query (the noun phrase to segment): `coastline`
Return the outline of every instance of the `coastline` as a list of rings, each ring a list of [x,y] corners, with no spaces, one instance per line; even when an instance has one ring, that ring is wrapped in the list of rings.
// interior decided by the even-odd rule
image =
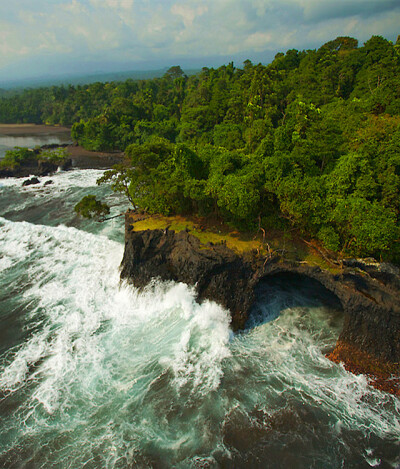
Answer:
[[[394,299],[400,292],[398,274],[391,277],[381,272],[377,262],[375,267],[352,260],[340,263],[330,252],[322,252],[321,248],[300,238],[293,240],[283,239],[282,233],[268,233],[267,238],[259,232],[255,236],[230,230],[225,226],[213,227],[211,220],[179,217],[143,216],[129,211],[126,217],[126,246],[133,233],[148,233],[149,243],[157,242],[153,251],[144,262],[150,262],[151,268],[145,267],[148,273],[137,275],[131,265],[134,256],[123,260],[121,277],[132,281],[139,286],[145,286],[155,275],[194,285],[198,288],[199,300],[211,299],[229,309],[232,315],[232,326],[234,330],[243,329],[254,299],[254,288],[260,280],[281,273],[292,273],[316,280],[334,293],[341,302],[346,315],[345,327],[337,342],[336,348],[326,355],[334,362],[341,363],[351,372],[368,376],[371,384],[380,389],[400,396],[399,351],[395,339],[400,337],[399,312]],[[107,169],[121,161],[124,156],[123,152],[95,152],[86,150],[77,144],[44,144],[42,148],[65,147],[70,159],[69,167],[83,169]],[[61,134],[69,134],[70,130],[64,127],[24,124],[0,124],[0,134],[15,135],[54,135],[54,128]],[[197,259],[190,265],[186,265],[181,276],[170,273],[177,270],[176,259],[169,260],[175,239],[169,247],[164,238],[166,233],[176,238],[175,233],[181,234],[184,251],[173,256],[183,258],[190,263],[200,250],[211,264],[204,270],[204,262]],[[224,293],[232,290],[232,279],[226,280],[227,275],[235,279],[237,292],[228,299]],[[380,344],[380,331],[384,331],[386,345]],[[220,282],[211,277],[217,277],[223,271],[225,276]],[[384,329],[392,329],[389,335]],[[157,234],[161,229],[162,237]],[[218,266],[214,262],[217,256]],[[370,311],[367,315],[361,311]],[[203,281],[198,283],[202,275]]]
[[[124,153],[119,151],[109,152],[89,151],[78,145],[72,144],[65,147],[72,162],[72,167],[82,169],[110,169],[114,165],[120,163],[124,157]]]
[[[56,126],[40,124],[33,124],[28,123],[24,124],[0,124],[0,135],[17,136],[23,136],[25,135],[30,136],[62,134],[69,135],[71,130],[70,128],[62,126]]]
[[[211,300],[230,310],[232,328],[235,332],[244,329],[252,307],[257,299],[257,287],[279,278],[295,282],[305,280],[331,293],[340,304],[344,314],[344,324],[334,350],[325,355],[334,362],[342,363],[349,372],[365,375],[372,386],[400,397],[400,307],[398,300],[400,293],[400,280],[399,269],[389,264],[381,264],[367,260],[343,260],[340,266],[326,265],[326,256],[309,246],[315,253],[311,256],[299,251],[288,256],[282,249],[272,249],[260,235],[248,242],[248,250],[244,239],[239,249],[232,244],[232,235],[225,233],[226,241],[215,242],[206,239],[215,239],[211,229],[201,229],[191,220],[175,220],[171,217],[149,216],[128,211],[126,215],[125,236],[125,251],[121,266],[121,279],[134,283],[138,288],[143,288],[156,277],[166,281],[171,280],[195,286],[198,301]],[[258,249],[254,247],[254,240],[260,245]],[[290,249],[296,250],[294,242]]]
[[[51,147],[51,148],[64,147],[66,150],[71,161],[72,168],[87,169],[109,169],[114,165],[122,161],[124,153],[120,151],[106,152],[85,150],[82,146],[72,143],[70,132],[70,128],[62,126],[57,126],[33,124],[0,124],[0,136],[13,137],[13,138],[24,137],[31,137],[36,138],[54,136],[60,143],[54,143],[41,145],[42,148]],[[26,175],[20,176],[25,177]]]

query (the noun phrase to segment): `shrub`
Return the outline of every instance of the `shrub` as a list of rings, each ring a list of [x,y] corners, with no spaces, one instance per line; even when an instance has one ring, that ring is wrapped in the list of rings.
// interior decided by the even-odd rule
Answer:
[[[101,216],[105,216],[110,213],[110,209],[107,204],[98,201],[94,195],[88,195],[83,197],[79,203],[75,205],[74,209],[77,214],[86,218],[100,218]]]
[[[12,150],[6,151],[5,157],[0,161],[0,168],[17,169],[21,164],[30,160],[36,160],[36,156],[32,151],[27,148],[16,147]]]

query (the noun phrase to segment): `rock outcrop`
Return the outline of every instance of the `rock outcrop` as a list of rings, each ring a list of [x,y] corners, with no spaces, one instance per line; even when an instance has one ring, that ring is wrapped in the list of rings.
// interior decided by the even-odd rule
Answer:
[[[40,184],[40,180],[38,178],[34,177],[30,178],[32,179],[28,179],[23,182],[22,185],[24,187],[31,185],[33,185]]]
[[[72,168],[72,161],[69,157],[61,163],[60,164],[52,162],[48,160],[39,159],[37,165],[37,170],[36,172],[38,176],[46,176],[54,173],[58,171],[58,170],[62,170],[64,171]]]
[[[72,168],[72,160],[68,158],[64,161],[58,164],[47,160],[40,159],[38,160],[33,156],[32,159],[25,161],[20,165],[14,168],[6,168],[0,169],[0,178],[14,177],[21,178],[25,178],[32,175],[35,176],[44,176],[51,175],[59,170],[66,170]]]
[[[31,176],[46,176],[54,173],[60,170],[67,170],[72,168],[72,158],[64,158],[63,161],[56,163],[44,158],[40,158],[40,153],[44,150],[49,150],[68,147],[68,144],[47,144],[37,148],[30,150],[30,157],[26,159],[18,165],[13,168],[5,167],[0,169],[0,178],[15,177],[19,178]]]
[[[400,276],[397,268],[386,264],[352,260],[344,262],[340,272],[336,273],[303,263],[290,262],[279,256],[273,256],[266,260],[253,253],[239,255],[224,245],[202,245],[196,237],[185,231],[156,230],[136,231],[127,222],[125,249],[121,267],[121,278],[131,281],[138,287],[144,287],[154,278],[183,282],[195,286],[199,301],[206,299],[213,300],[230,310],[232,318],[232,329],[237,330],[243,328],[255,299],[257,285],[283,273],[313,279],[335,295],[341,304],[345,315],[344,325],[335,349],[329,356],[333,361],[341,361],[351,371],[369,374],[381,388],[399,394],[400,330]]]
[[[130,280],[138,287],[144,287],[155,277],[165,280],[170,280],[195,285],[199,300],[210,299],[229,309],[232,315],[232,325],[235,330],[243,328],[249,310],[254,300],[253,287],[255,283],[255,272],[250,264],[223,245],[210,246],[205,249],[198,239],[185,231],[177,232],[166,230],[148,230],[140,232],[127,231],[124,256],[122,262],[121,278]]]

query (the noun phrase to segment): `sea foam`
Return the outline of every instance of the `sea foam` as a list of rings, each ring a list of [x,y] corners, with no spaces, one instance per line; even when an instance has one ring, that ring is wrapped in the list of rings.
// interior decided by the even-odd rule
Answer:
[[[278,441],[290,448],[292,444],[314,445],[323,453],[335,439],[337,449],[332,465],[342,461],[340,454],[357,442],[355,460],[375,464],[381,460],[396,467],[396,457],[386,457],[380,448],[389,445],[392,449],[400,438],[399,399],[371,388],[365,377],[354,375],[325,358],[323,350],[334,345],[339,330],[333,312],[321,305],[295,307],[282,293],[276,293],[270,305],[265,297],[264,320],[259,319],[245,332],[234,335],[229,327],[229,312],[212,302],[197,303],[194,289],[183,284],[154,282],[141,291],[119,279],[119,267],[124,246],[106,237],[69,227],[37,225],[0,219],[0,286],[23,313],[20,317],[22,340],[3,355],[0,362],[0,391],[13,410],[4,416],[0,431],[0,462],[17,457],[22,447],[29,455],[23,464],[120,467],[125,465],[154,466],[161,460],[170,465],[190,465],[201,460],[213,461],[216,454],[232,455],[232,432],[245,433],[257,427],[256,437],[269,435],[262,445],[273,445]]]

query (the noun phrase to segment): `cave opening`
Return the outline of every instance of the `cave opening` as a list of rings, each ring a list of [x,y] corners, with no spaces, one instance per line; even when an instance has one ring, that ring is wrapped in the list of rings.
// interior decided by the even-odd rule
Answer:
[[[306,316],[310,316],[310,311],[318,311],[320,316],[323,318],[329,328],[338,336],[343,327],[344,317],[344,313],[342,305],[338,297],[318,281],[312,278],[302,274],[287,272],[283,272],[263,277],[256,286],[254,291],[255,295],[255,299],[249,313],[245,328],[248,330],[261,325],[275,320],[284,314],[290,314],[290,311],[296,310],[301,315]]]

